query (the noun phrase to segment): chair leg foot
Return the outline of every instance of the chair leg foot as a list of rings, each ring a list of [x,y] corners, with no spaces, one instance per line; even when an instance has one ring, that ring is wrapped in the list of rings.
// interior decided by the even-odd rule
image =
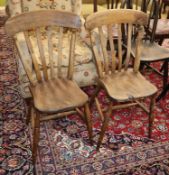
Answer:
[[[33,175],[37,175],[36,170],[36,166],[34,162],[33,164],[34,166],[33,171]]]
[[[148,137],[151,138],[152,134],[152,128],[154,120],[153,110],[154,108],[156,95],[155,93],[151,98],[150,105],[149,118],[149,128]]]
[[[38,111],[36,111],[36,115],[34,119],[34,123],[35,125],[33,129],[33,139],[32,152],[32,156],[33,162],[35,165],[36,161],[37,151],[39,139],[40,133],[40,119],[39,121],[40,115]]]
[[[112,106],[111,101],[107,112],[104,118],[104,121],[103,121],[101,130],[100,135],[97,146],[96,150],[99,150],[100,146],[102,143],[103,138],[107,127],[108,125],[109,120],[112,112]]]
[[[105,132],[108,124],[109,118],[109,116],[105,116],[102,126],[101,130],[100,135],[96,149],[98,151],[102,143]]]

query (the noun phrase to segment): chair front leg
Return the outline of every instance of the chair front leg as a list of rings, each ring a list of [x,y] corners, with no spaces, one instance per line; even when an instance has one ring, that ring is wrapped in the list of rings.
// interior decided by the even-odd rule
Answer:
[[[101,108],[100,105],[98,98],[96,96],[95,101],[96,107],[98,111],[100,117],[102,121],[104,120],[104,116]]]
[[[148,137],[151,138],[152,134],[152,128],[154,120],[153,110],[154,108],[155,103],[156,93],[155,94],[151,96],[150,106],[149,115],[149,128]]]
[[[164,69],[163,78],[163,91],[167,85],[168,79],[168,63],[169,63],[168,59],[166,60],[165,61],[163,65],[163,71]]]
[[[36,161],[37,151],[38,145],[40,133],[40,114],[36,109],[36,114],[34,118],[34,122],[33,135],[33,139],[32,152],[32,156],[33,161],[34,165]]]
[[[92,120],[91,119],[89,106],[88,102],[87,102],[84,107],[84,108],[86,119],[87,126],[89,137],[91,144],[93,144],[93,140],[91,139],[93,139],[92,128]]]
[[[26,99],[27,109],[28,107],[26,115],[26,124],[28,125],[31,119],[31,112],[32,104],[32,100],[30,99]]]
[[[93,95],[91,96],[89,105],[90,105],[91,107],[94,102],[96,96],[97,96],[101,89],[101,86],[98,85],[96,88],[96,89]]]
[[[112,106],[111,101],[107,112],[104,118],[104,121],[103,121],[101,130],[100,135],[97,146],[97,148],[95,149],[99,150],[100,146],[102,143],[103,138],[107,127],[108,125],[109,120],[111,116],[112,110]]]

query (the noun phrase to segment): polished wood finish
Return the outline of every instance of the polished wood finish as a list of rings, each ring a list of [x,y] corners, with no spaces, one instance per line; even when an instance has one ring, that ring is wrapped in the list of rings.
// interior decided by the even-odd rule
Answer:
[[[18,32],[23,32],[25,38],[25,42],[30,55],[32,65],[29,66],[25,57],[21,57],[22,62],[30,81],[30,89],[32,94],[33,100],[33,106],[31,112],[32,116],[33,140],[32,157],[35,164],[38,145],[40,128],[40,122],[43,121],[61,117],[80,112],[79,107],[83,108],[84,114],[80,115],[87,125],[87,129],[89,133],[89,137],[92,143],[92,124],[90,116],[90,112],[88,104],[88,97],[78,86],[72,79],[73,75],[74,67],[74,56],[75,48],[76,34],[80,29],[81,25],[80,21],[80,17],[72,13],[64,12],[53,10],[46,10],[44,11],[39,11],[22,14],[15,17],[9,19],[6,23],[5,27],[8,34],[15,37]],[[69,62],[68,69],[66,77],[62,75],[62,64],[63,40],[67,38],[64,37],[64,32],[69,32],[70,42],[67,46],[63,46],[69,48]],[[32,45],[30,37],[30,31],[34,33],[35,38],[37,42],[37,48],[39,49],[39,53],[41,65],[39,64],[36,56],[35,55],[35,50]],[[44,50],[43,36],[45,35],[48,40],[47,44],[48,48],[49,61],[49,65],[47,65]],[[54,43],[59,47],[57,49],[58,53],[58,57],[54,58],[53,49],[53,44],[52,37],[58,37],[58,43]],[[58,69],[55,73],[53,61],[55,59],[57,59],[57,67]],[[16,39],[16,45],[20,54],[21,50],[22,51]],[[52,30],[52,27],[57,27],[58,31],[58,36],[55,31],[56,30]],[[36,81],[33,77],[33,72],[37,73],[36,74]]]
[[[157,91],[157,88],[152,84],[139,72],[140,60],[141,48],[142,50],[141,44],[142,38],[144,34],[144,27],[142,26],[147,25],[148,18],[145,13],[133,10],[125,9],[121,9],[117,10],[110,10],[102,12],[98,12],[89,16],[86,21],[86,26],[90,31],[98,29],[100,37],[100,48],[94,41],[93,35],[91,36],[91,40],[96,63],[99,76],[98,81],[98,87],[96,91],[92,97],[91,102],[92,103],[94,98],[98,94],[100,89],[104,89],[108,97],[109,97],[110,103],[105,115],[101,112],[98,101],[96,99],[96,105],[102,120],[103,120],[100,136],[97,147],[99,150],[105,132],[111,116],[112,110],[120,109],[129,107],[135,105],[140,106],[144,111],[148,112],[150,120],[149,121],[149,137],[151,134],[153,119],[152,115],[154,103],[154,98]],[[138,34],[136,38],[135,58],[132,65],[130,64],[132,48],[132,38],[133,28]],[[116,48],[114,47],[115,43],[113,44],[114,41],[110,32],[110,27],[116,24],[118,25],[118,42]],[[102,27],[106,25],[108,33],[108,38],[110,45],[110,51],[106,49],[106,46],[102,34]],[[150,105],[150,109],[149,111],[141,101],[146,98],[151,96],[153,100],[152,100]],[[123,42],[122,35],[122,23],[128,32],[127,35],[127,39]],[[126,56],[123,55],[124,51],[123,44],[126,44]],[[112,106],[111,102],[113,101],[118,102],[117,105]],[[117,57],[115,56],[115,52],[118,52]],[[110,54],[107,53],[110,52]]]

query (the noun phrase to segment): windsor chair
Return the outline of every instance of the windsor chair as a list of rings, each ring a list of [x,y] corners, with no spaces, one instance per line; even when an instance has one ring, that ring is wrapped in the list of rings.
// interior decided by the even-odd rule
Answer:
[[[101,144],[107,127],[112,114],[112,110],[120,109],[125,108],[136,105],[140,106],[149,116],[149,127],[148,134],[151,138],[152,131],[152,127],[154,118],[152,113],[155,102],[155,97],[157,92],[157,88],[147,80],[145,78],[139,71],[140,62],[141,42],[143,36],[144,30],[143,26],[147,24],[148,20],[147,15],[143,12],[134,10],[126,9],[112,9],[102,12],[98,12],[87,17],[85,26],[91,33],[91,41],[97,67],[99,77],[97,82],[98,84],[94,94],[91,98],[90,102],[91,106],[95,101],[97,108],[102,120],[102,126],[98,143],[97,148],[98,150]],[[131,41],[132,37],[133,25],[136,32],[136,29],[138,33],[136,41],[136,58],[135,56],[133,67],[129,67],[130,58],[131,54]],[[127,51],[125,61],[123,61],[122,56],[123,51],[122,48],[123,43],[121,27],[122,24],[128,26]],[[108,109],[101,109],[99,101],[97,96],[101,89],[103,89],[108,97],[109,101],[109,105]],[[113,38],[112,27],[114,25],[118,25],[118,46],[116,51]],[[110,45],[110,51],[108,51],[103,36],[103,26],[107,28],[108,38]],[[93,29],[98,29],[99,33],[100,43],[100,47],[96,45],[94,37],[92,34]],[[150,97],[150,103],[149,110],[146,106],[142,101],[144,99],[148,97]]]
[[[23,42],[25,42],[27,46],[27,49],[30,55],[29,62],[24,56],[20,57],[30,82],[30,90],[32,94],[33,102],[33,108],[36,114],[31,116],[34,124],[33,131],[33,140],[32,153],[34,164],[36,160],[37,150],[40,132],[40,122],[69,115],[72,114],[77,113],[83,118],[86,123],[89,134],[90,140],[92,140],[92,128],[88,103],[88,97],[78,86],[72,79],[73,75],[74,63],[74,58],[76,35],[79,30],[81,26],[81,22],[79,16],[70,12],[66,12],[54,10],[43,10],[39,11],[35,11],[27,13],[24,13],[8,19],[5,26],[7,34],[15,38],[16,35],[19,34],[23,35]],[[62,67],[62,53],[63,47],[68,47],[69,57],[69,64],[66,77],[63,76]],[[44,52],[43,38],[47,38],[48,42],[48,56]],[[68,34],[69,45],[64,46],[64,40],[68,38],[63,36]],[[34,48],[32,45],[33,38],[37,43],[37,48]],[[53,51],[55,48],[58,52],[58,55],[53,55]],[[21,47],[18,47],[18,53],[22,52]],[[35,56],[35,52],[39,52],[39,57]],[[57,61],[57,65],[54,65],[54,59],[58,60]],[[32,75],[34,71],[36,74],[36,79]],[[16,46],[18,46],[17,40],[15,40]],[[57,67],[57,71],[54,70],[54,66]],[[49,63],[47,63],[47,57],[48,57]],[[52,30],[53,27],[57,30]],[[79,109],[81,106],[83,110]],[[46,114],[45,116],[42,114]]]

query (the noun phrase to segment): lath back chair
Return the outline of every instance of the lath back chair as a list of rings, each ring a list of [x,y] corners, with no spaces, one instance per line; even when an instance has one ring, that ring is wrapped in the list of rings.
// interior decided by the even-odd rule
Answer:
[[[152,69],[153,70],[163,78],[163,87],[162,92],[165,91],[167,85],[168,79],[168,67],[169,53],[168,49],[161,46],[160,45],[164,39],[168,37],[169,36],[166,31],[162,32],[158,31],[166,30],[165,23],[161,23],[165,25],[160,25],[162,20],[166,21],[163,19],[159,19],[160,15],[160,4],[158,0],[142,0],[142,5],[143,3],[141,10],[146,12],[148,15],[148,23],[145,27],[145,33],[144,38],[142,42],[142,47],[143,47],[142,51],[140,55],[141,65],[142,72],[144,71],[144,67],[145,65]],[[163,66],[159,69],[157,69],[153,66],[152,62],[161,62]],[[132,50],[135,50],[136,44],[134,41],[132,44]],[[161,95],[156,99],[160,101]],[[135,57],[135,54],[132,55]]]
[[[129,107],[134,105],[138,105],[148,113],[149,117],[149,130],[148,134],[150,138],[151,136],[153,120],[154,119],[152,114],[155,101],[155,97],[157,90],[157,88],[142,76],[142,75],[139,71],[140,60],[141,42],[144,30],[143,26],[147,24],[147,15],[144,13],[139,11],[127,9],[113,9],[102,12],[98,12],[89,16],[86,21],[86,27],[91,33],[91,41],[95,57],[95,59],[99,76],[98,83],[96,90],[90,101],[91,105],[95,101],[98,110],[102,120],[103,121],[99,141],[97,147],[99,149],[110,118],[112,114],[112,110],[124,108]],[[97,98],[98,93],[102,89],[104,89],[110,101],[110,105],[106,111],[105,115],[103,115],[103,111]],[[127,52],[125,62],[122,61],[122,46],[123,42],[122,37],[121,27],[122,23],[123,25],[127,24],[128,31],[127,46]],[[129,67],[131,52],[131,42],[133,26],[134,24],[134,30],[138,31],[136,42],[136,58],[134,61],[133,67]],[[118,54],[116,58],[116,52],[113,41],[112,26],[116,24],[118,25],[118,49],[117,47]],[[102,27],[107,27],[108,38],[110,45],[110,52],[106,50],[106,45],[103,38],[103,34]],[[101,47],[98,47],[94,41],[95,41],[92,35],[92,30],[98,28],[100,39]],[[141,102],[145,98],[150,96],[151,100],[149,109]],[[112,102],[117,102],[117,104],[114,103],[114,106]]]
[[[58,11],[54,10],[42,10],[22,14],[15,17],[10,18],[6,23],[6,32],[11,36],[15,37],[18,33],[23,35],[23,42],[25,42],[30,55],[29,61],[26,57],[20,57],[28,77],[30,81],[30,89],[32,94],[33,100],[33,104],[36,115],[33,115],[32,118],[34,124],[33,131],[33,145],[32,149],[33,155],[33,161],[35,162],[36,158],[38,141],[39,141],[39,135],[40,121],[66,116],[77,112],[84,120],[87,124],[90,140],[92,139],[92,130],[90,117],[90,113],[88,103],[88,97],[77,85],[72,79],[73,75],[74,63],[74,55],[75,47],[76,35],[79,30],[81,26],[81,22],[79,16],[69,12]],[[69,58],[69,64],[67,72],[67,77],[62,77],[62,48],[67,46],[64,45],[64,37],[65,33],[69,35],[70,42],[68,46]],[[30,33],[34,32],[34,39],[36,40],[38,48],[39,55],[38,59],[35,55],[36,50],[32,45],[32,39]],[[44,49],[42,40],[45,36],[48,40],[48,55],[44,54]],[[57,59],[57,72],[54,71],[54,59]],[[53,55],[53,49],[57,49],[58,53],[57,55]],[[36,81],[31,74],[36,71]],[[85,115],[84,116],[83,111],[78,108],[83,106]],[[53,27],[55,27],[58,32],[54,32]],[[17,52],[22,52],[21,47]],[[47,117],[41,114],[48,114]],[[49,63],[46,62],[48,56]],[[18,45],[17,40],[16,42],[16,47]],[[54,116],[49,114],[57,114]]]
[[[162,43],[164,39],[169,37],[168,19],[160,19],[161,17],[160,2],[159,0],[144,0],[140,1],[140,10],[147,13],[148,15],[148,23],[145,27],[145,34],[143,39],[142,46],[143,48],[140,56],[141,64],[140,68],[144,73],[144,69],[145,65],[150,68],[154,71],[161,76],[162,76],[163,80],[162,90],[160,94],[157,98],[157,101],[164,97],[166,93],[165,93],[168,88],[168,67],[169,53],[168,49],[160,46]],[[154,62],[162,62],[162,65],[160,69],[155,68],[152,63]],[[126,8],[129,7],[129,2],[131,1],[125,0],[124,0],[122,4],[122,8]],[[130,4],[132,5],[131,8],[133,9],[135,8],[133,4],[136,0],[132,0]],[[136,49],[135,48],[135,42],[133,42],[132,45],[132,50]],[[133,56],[135,57],[135,53]]]

